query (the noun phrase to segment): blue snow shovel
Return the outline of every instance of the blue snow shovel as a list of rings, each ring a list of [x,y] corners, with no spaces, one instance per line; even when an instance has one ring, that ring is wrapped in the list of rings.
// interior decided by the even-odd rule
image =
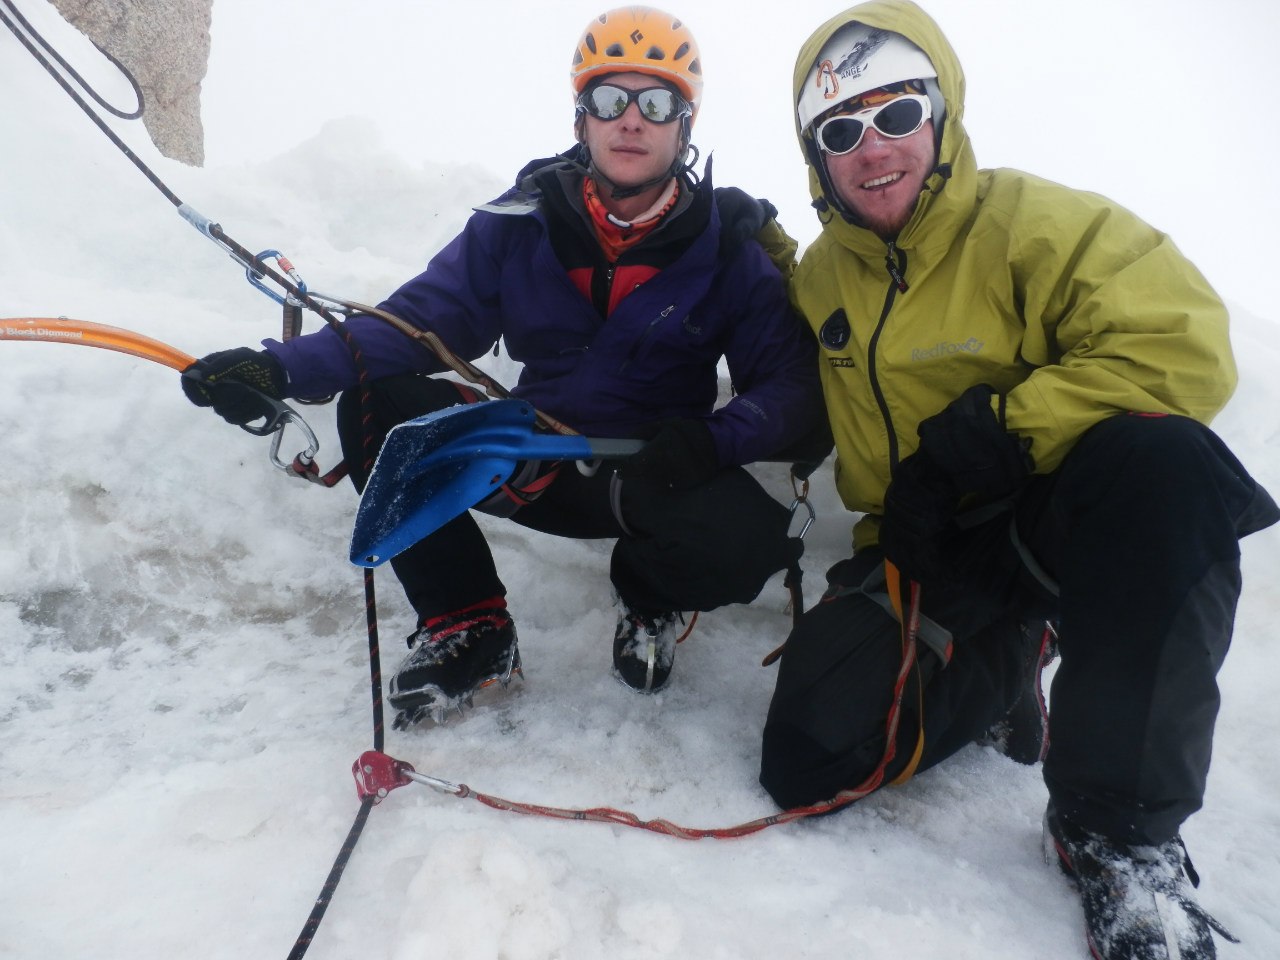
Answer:
[[[535,433],[535,411],[528,403],[509,399],[454,406],[396,425],[388,434],[363,493],[354,524],[350,553],[351,562],[362,567],[377,567],[481,501],[506,482],[522,460],[598,460],[631,456],[643,446],[643,441],[594,439],[582,436]]]

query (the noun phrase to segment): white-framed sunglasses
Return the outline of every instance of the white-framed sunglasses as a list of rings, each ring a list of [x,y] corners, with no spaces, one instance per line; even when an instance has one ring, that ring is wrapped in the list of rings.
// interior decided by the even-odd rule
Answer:
[[[820,123],[815,132],[815,138],[821,150],[830,155],[848,154],[859,146],[869,125],[873,126],[883,136],[896,139],[912,135],[918,131],[931,116],[931,102],[925,94],[905,94],[891,100],[853,113],[834,116]]]

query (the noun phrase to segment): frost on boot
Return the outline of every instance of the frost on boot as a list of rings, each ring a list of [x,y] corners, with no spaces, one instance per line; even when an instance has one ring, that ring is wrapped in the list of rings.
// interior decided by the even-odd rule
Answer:
[[[626,686],[643,693],[655,693],[665,685],[671,673],[677,640],[677,614],[670,613],[648,616],[624,606],[615,634],[613,649],[614,675]]]
[[[514,674],[523,677],[514,624],[505,607],[505,598],[497,597],[424,622],[416,632],[407,639],[412,651],[401,663],[391,681],[388,700],[397,713],[393,723],[394,729],[404,729],[430,716],[438,723],[444,722],[450,711],[460,712],[477,691],[496,682],[506,687]]]
[[[1214,960],[1217,955],[1212,935],[1214,931],[1232,943],[1240,942],[1196,902],[1192,889],[1199,882],[1180,837],[1157,846],[1119,844],[1082,829],[1059,817],[1051,803],[1044,817],[1045,858],[1056,861],[1077,886],[1083,903],[1089,949],[1096,960]]]

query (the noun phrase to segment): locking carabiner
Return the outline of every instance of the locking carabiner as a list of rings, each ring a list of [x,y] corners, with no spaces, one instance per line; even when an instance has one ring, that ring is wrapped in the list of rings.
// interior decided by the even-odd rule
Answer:
[[[797,511],[803,504],[808,514],[807,518],[796,537],[802,540],[816,519],[816,511],[808,499],[809,481],[807,477],[798,483],[794,471],[791,475],[794,497],[789,509],[793,521]]]

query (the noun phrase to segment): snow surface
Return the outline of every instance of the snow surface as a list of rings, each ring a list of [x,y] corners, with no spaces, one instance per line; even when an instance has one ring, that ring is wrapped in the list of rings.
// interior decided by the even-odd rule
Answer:
[[[288,954],[358,808],[349,766],[372,743],[361,574],[345,560],[356,497],[348,486],[329,491],[288,479],[267,462],[267,442],[231,428],[183,400],[172,370],[121,354],[57,344],[0,341],[0,524],[6,532],[0,563],[0,958],[276,957]],[[1039,821],[1045,797],[1039,773],[975,745],[935,770],[833,817],[774,828],[748,839],[689,843],[621,827],[521,817],[409,785],[375,808],[308,957],[412,958],[909,957],[1084,959],[1079,903],[1065,880],[1041,861]],[[774,811],[757,781],[758,741],[774,673],[758,663],[786,634],[785,590],[775,579],[754,604],[704,614],[679,654],[670,690],[652,698],[632,695],[609,676],[608,543],[559,541],[485,519],[519,625],[527,680],[445,727],[388,733],[387,750],[425,773],[515,800],[576,807],[608,805],[697,827],[733,825]],[[133,329],[195,355],[276,335],[277,308],[242,281],[235,263],[188,226],[3,32],[1,39],[0,316],[69,316]],[[250,154],[196,171],[158,158],[137,124],[117,128],[173,189],[249,248],[282,248],[316,289],[371,302],[411,275],[526,158],[569,142],[530,136],[489,152],[495,119],[469,135],[482,164],[429,144],[413,157],[373,119],[345,118],[258,146],[234,143],[229,72],[268,65],[228,58],[229,36],[273,35],[277,6],[217,0],[214,61],[205,93],[213,155]],[[1280,614],[1280,539],[1273,530],[1246,540],[1236,646],[1220,677],[1224,699],[1206,805],[1183,832],[1204,880],[1201,901],[1245,941],[1223,958],[1280,957],[1280,772],[1273,625]],[[1241,388],[1215,425],[1260,480],[1280,492],[1280,326],[1239,306],[1235,274],[1210,273],[1232,306]],[[352,25],[350,65],[321,45],[291,62],[366,79],[362,98],[324,115],[370,111],[402,66]],[[849,525],[823,468],[814,484],[819,520],[807,538],[808,594],[816,596],[825,567],[845,554]],[[720,178],[780,199],[804,191],[796,154],[758,166],[725,135]],[[1158,152],[1162,181],[1137,206],[1164,226],[1188,215],[1173,191],[1205,169]],[[378,575],[384,670],[393,669],[411,615],[389,571]],[[773,79],[785,86],[796,44],[833,9],[800,2],[793,23],[777,24]],[[763,8],[711,23],[706,1],[696,28],[706,38],[774,26]],[[322,439],[321,466],[337,458],[330,407],[302,410]],[[595,8],[567,7],[551,16],[560,52]],[[293,38],[303,43],[350,5],[317,2]],[[308,94],[327,89],[312,71],[299,82],[299,112],[320,111]],[[806,241],[817,231],[799,204],[783,222]],[[978,55],[957,40],[978,83],[999,65]],[[757,471],[782,500],[791,494],[780,467]],[[760,135],[794,151],[784,115]],[[984,164],[1012,162],[974,132]],[[387,22],[389,4],[371,3],[359,23]],[[936,4],[948,30],[961,22],[958,4]],[[1174,3],[1166,31],[1187,27],[1188,13]],[[507,384],[516,373],[504,356],[488,365]],[[429,123],[448,124],[454,103],[442,100]],[[293,118],[286,91],[270,90],[281,116]],[[1007,34],[1044,28],[1009,15]],[[1200,117],[1180,129],[1214,137]],[[1190,210],[1210,224],[1220,210]]]

